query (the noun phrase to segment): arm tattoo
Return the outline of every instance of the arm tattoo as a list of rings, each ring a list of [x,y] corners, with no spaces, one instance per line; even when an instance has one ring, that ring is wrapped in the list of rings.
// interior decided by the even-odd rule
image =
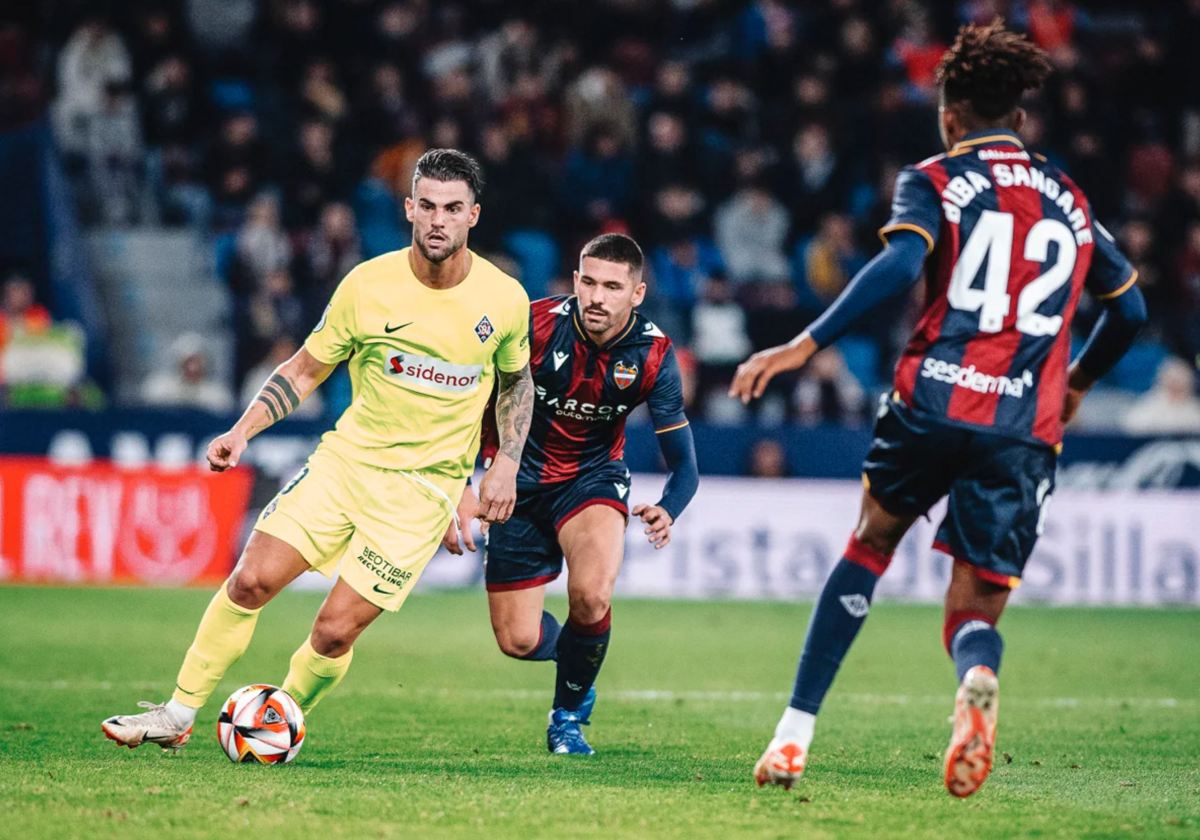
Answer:
[[[534,404],[534,387],[530,367],[527,363],[521,370],[513,373],[498,372],[499,390],[495,408],[497,425],[500,439],[500,451],[519,463],[531,422]]]
[[[260,390],[255,399],[265,405],[273,423],[281,420],[297,408],[302,401],[290,381],[276,372]]]

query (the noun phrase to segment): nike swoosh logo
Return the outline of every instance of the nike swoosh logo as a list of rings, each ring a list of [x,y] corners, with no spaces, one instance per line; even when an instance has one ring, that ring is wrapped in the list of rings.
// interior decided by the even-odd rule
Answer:
[[[386,596],[390,596],[396,594],[396,592],[381,588],[379,584],[373,585],[373,590],[378,593]]]
[[[408,326],[414,322],[410,322],[394,327],[389,326],[391,325],[385,325],[385,333],[390,334],[395,332]]]

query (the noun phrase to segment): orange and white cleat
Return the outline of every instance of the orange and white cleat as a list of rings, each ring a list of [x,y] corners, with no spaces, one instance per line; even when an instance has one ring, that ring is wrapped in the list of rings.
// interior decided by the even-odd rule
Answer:
[[[760,787],[766,784],[780,785],[787,791],[798,781],[805,768],[807,756],[805,748],[795,741],[773,738],[766,750],[755,766],[754,771],[755,780]]]
[[[970,669],[964,677],[956,696],[953,734],[945,758],[945,783],[949,792],[956,797],[964,798],[973,794],[983,785],[992,769],[997,721],[999,684],[996,674],[987,666],[977,666]]]
[[[174,719],[168,711],[165,704],[158,704],[142,701],[137,705],[150,711],[132,715],[120,715],[109,718],[102,723],[102,730],[106,737],[118,744],[132,749],[144,743],[153,743],[165,750],[169,749],[177,751],[188,742],[192,733],[192,725],[182,726]]]

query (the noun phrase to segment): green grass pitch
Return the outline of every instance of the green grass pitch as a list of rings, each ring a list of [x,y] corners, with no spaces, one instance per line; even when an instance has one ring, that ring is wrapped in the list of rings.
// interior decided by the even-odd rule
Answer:
[[[589,737],[600,754],[592,758],[551,757],[543,744],[553,666],[509,661],[494,648],[482,593],[418,594],[398,616],[386,615],[363,637],[347,680],[310,717],[308,742],[294,764],[284,767],[234,766],[223,755],[215,738],[216,701],[201,713],[191,744],[177,757],[146,746],[131,752],[103,739],[98,723],[109,714],[133,712],[138,699],[164,700],[209,594],[197,591],[0,588],[0,838],[197,838],[262,837],[377,838],[820,838],[1199,837],[1200,825],[1200,612],[1016,608],[1001,622],[1008,646],[1002,686],[997,768],[979,795],[961,802],[945,794],[940,776],[955,678],[940,644],[940,609],[879,604],[824,708],[807,775],[793,792],[755,788],[750,772],[783,707],[810,608],[806,605],[624,601],[615,607],[614,636]],[[249,652],[217,690],[216,702],[248,682],[279,682],[320,601],[316,595],[285,595],[265,610]]]

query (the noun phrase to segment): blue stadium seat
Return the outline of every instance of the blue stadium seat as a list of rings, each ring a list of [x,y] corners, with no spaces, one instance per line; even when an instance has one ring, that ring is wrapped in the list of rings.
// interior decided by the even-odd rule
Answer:
[[[843,355],[847,367],[866,391],[874,391],[879,382],[880,348],[874,341],[864,336],[849,335],[837,342],[837,347]]]
[[[504,238],[505,251],[520,265],[522,282],[531,300],[546,296],[549,284],[559,269],[561,257],[561,253],[557,244],[552,237],[542,231],[533,229],[511,231]]]
[[[1121,389],[1138,392],[1145,392],[1153,387],[1158,368],[1164,359],[1169,355],[1167,349],[1157,342],[1147,341],[1136,343],[1117,364],[1107,379]]]
[[[214,258],[216,275],[223,282],[228,284],[236,255],[237,244],[236,239],[236,233],[230,232],[217,236],[214,242]]]
[[[253,88],[248,82],[240,79],[216,79],[209,85],[209,95],[212,102],[218,109],[228,111],[240,111],[253,110],[255,106],[255,96]]]

